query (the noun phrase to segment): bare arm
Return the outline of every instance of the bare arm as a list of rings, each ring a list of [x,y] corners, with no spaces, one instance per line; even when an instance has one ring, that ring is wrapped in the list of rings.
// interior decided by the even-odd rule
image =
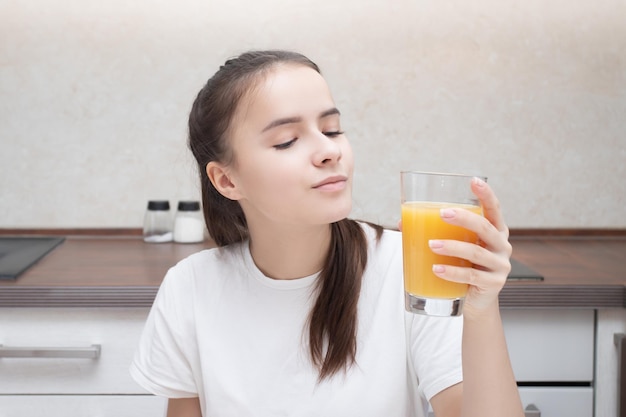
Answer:
[[[487,183],[474,181],[471,188],[481,201],[484,211],[484,218],[464,210],[456,210],[441,214],[445,221],[475,231],[482,242],[481,246],[455,241],[443,241],[430,246],[435,253],[469,259],[475,266],[471,268],[444,266],[441,270],[434,269],[435,273],[442,278],[457,282],[464,282],[470,284],[463,311],[464,325],[462,344],[463,382],[441,392],[430,400],[437,417],[523,417],[524,413],[510,362],[499,310],[498,295],[506,280],[510,267],[511,246],[508,241],[508,229],[503,220],[498,200]]]
[[[200,407],[199,398],[182,398],[180,399],[169,399],[168,402],[167,413],[167,417],[202,417],[201,409]]]
[[[463,369],[464,381],[441,392],[431,399],[431,404],[437,417],[471,417],[476,416],[487,417],[506,416],[515,417],[524,415],[508,354],[499,314],[497,310],[491,313],[485,312],[486,316],[479,320],[471,320],[465,319],[463,339]]]

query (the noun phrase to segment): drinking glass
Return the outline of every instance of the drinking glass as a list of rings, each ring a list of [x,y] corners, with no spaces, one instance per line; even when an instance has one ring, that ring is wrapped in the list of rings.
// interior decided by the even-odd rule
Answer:
[[[458,174],[434,173],[415,171],[402,171],[401,176],[401,208],[402,230],[403,264],[406,310],[413,313],[448,317],[461,315],[464,301],[468,288],[467,284],[451,282],[438,277],[432,271],[433,264],[438,264],[468,267],[472,266],[470,262],[459,258],[435,254],[429,247],[429,240],[455,240],[478,243],[477,234],[464,228],[447,223],[441,218],[440,211],[444,208],[462,208],[481,215],[482,209],[478,200],[471,190],[471,182],[474,176]]]

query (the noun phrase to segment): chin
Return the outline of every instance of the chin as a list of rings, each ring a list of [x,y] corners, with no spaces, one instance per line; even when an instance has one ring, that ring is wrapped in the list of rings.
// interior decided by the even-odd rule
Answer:
[[[352,204],[350,200],[350,203],[345,205],[344,207],[337,207],[337,210],[330,214],[327,222],[329,223],[333,223],[337,222],[346,218],[350,215],[352,208]]]

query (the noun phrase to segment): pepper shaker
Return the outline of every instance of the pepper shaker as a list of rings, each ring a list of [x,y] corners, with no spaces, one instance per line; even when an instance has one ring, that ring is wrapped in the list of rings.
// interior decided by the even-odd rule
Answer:
[[[150,200],[144,218],[143,237],[144,241],[150,243],[156,243],[171,242],[173,237],[172,228],[172,223],[169,200]]]

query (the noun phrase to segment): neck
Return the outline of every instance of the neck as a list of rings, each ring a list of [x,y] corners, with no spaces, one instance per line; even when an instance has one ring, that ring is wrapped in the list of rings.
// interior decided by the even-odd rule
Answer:
[[[276,279],[294,279],[306,277],[319,272],[322,268],[330,245],[331,229],[329,225],[324,225],[301,227],[293,227],[283,226],[270,228],[266,227],[256,227],[248,223],[250,235],[250,249],[252,257],[256,265],[266,276]]]

